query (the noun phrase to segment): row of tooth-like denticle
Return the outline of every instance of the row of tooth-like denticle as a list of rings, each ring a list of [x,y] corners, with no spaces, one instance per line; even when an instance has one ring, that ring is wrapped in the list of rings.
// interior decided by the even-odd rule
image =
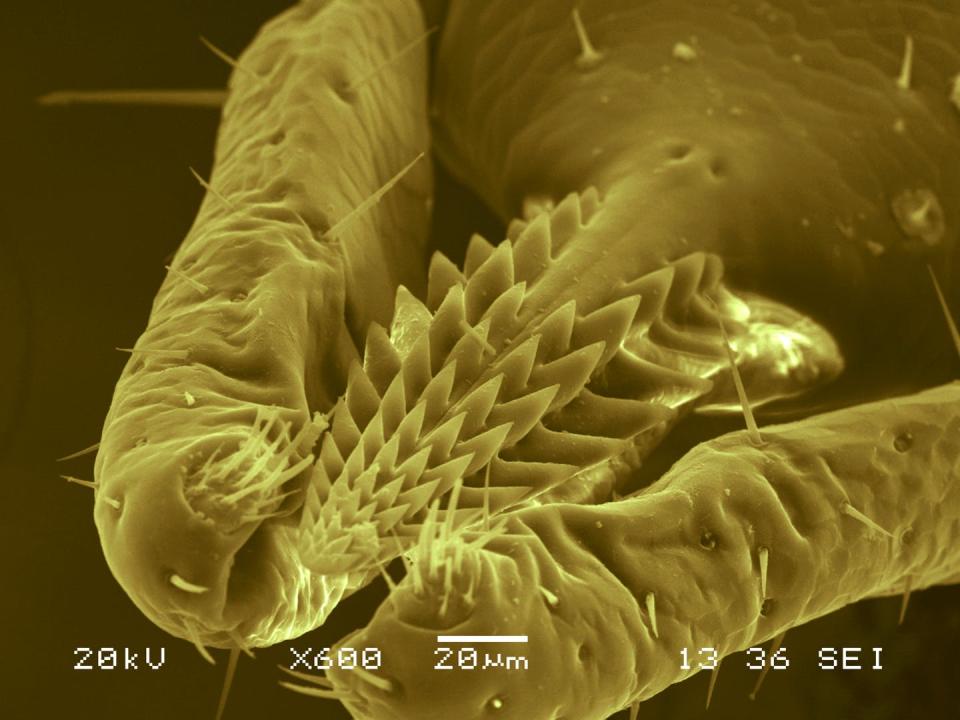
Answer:
[[[331,412],[330,429],[322,441],[301,516],[300,551],[307,567],[320,574],[367,572],[399,554],[399,538],[416,539],[431,503],[445,498],[458,479],[463,480],[458,505],[451,519],[458,526],[482,514],[494,515],[558,487],[576,473],[627,451],[643,434],[661,436],[682,402],[705,394],[711,381],[642,359],[624,347],[624,340],[656,327],[664,347],[674,344],[691,356],[699,351],[716,361],[723,349],[684,335],[677,329],[689,322],[711,324],[698,296],[718,289],[721,261],[704,253],[694,254],[638,279],[612,287],[605,303],[588,313],[578,312],[575,287],[544,310],[525,305],[526,294],[563,259],[564,250],[598,208],[594,191],[570,197],[528,225],[517,237],[494,247],[478,236],[470,244],[463,272],[439,253],[432,260],[426,304],[399,288],[392,330],[373,325],[368,334],[363,364],[353,366],[344,396]]]

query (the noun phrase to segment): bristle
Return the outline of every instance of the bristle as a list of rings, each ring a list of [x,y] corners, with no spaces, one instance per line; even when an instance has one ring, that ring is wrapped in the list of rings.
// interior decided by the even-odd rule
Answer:
[[[750,700],[755,700],[761,686],[770,668],[770,663],[766,662],[763,667],[752,690],[749,695]],[[767,656],[770,657],[776,654],[781,647],[786,631],[784,631],[774,638]]]
[[[544,598],[548,605],[552,608],[557,608],[559,605],[559,598],[555,594],[545,587],[541,586],[540,585],[539,589]]]
[[[278,669],[291,676],[302,681],[317,685],[321,687],[332,689],[334,684],[324,676],[314,675],[293,670],[282,665],[277,665]]]
[[[60,477],[68,482],[90,488],[94,490],[98,488],[98,482],[84,480],[68,475],[60,475]]]
[[[908,575],[905,580],[904,592],[903,592],[899,615],[898,622],[898,626],[903,624],[911,595],[912,577]]]
[[[892,534],[880,526],[866,515],[846,502],[841,505],[841,511],[847,515],[855,519],[870,528],[890,538],[894,538]]]
[[[947,303],[934,271],[928,263],[927,268],[946,322],[958,356],[960,356],[960,334],[953,316]]]
[[[282,408],[260,406],[246,436],[233,451],[223,457],[223,448],[219,446],[209,455],[203,465],[189,474],[185,490],[186,499],[192,506],[230,527],[293,513],[297,507],[279,508],[286,498],[304,493],[303,486],[284,489],[285,485],[313,465],[314,457],[309,451],[327,424],[324,416],[317,413],[292,435],[292,421],[281,420]],[[305,516],[313,513],[320,498],[312,487],[313,494],[305,493]]]
[[[656,613],[655,597],[653,592],[647,592],[644,598],[645,606],[650,619],[651,627],[654,638],[659,638]]]
[[[351,674],[359,678],[363,681],[376,687],[385,692],[392,692],[394,689],[393,683],[388,679],[380,677],[360,666],[356,666],[351,670]]]
[[[897,86],[902,90],[910,90],[912,83],[913,57],[914,55],[914,43],[911,35],[905,36],[904,50],[900,72],[897,79]]]
[[[449,542],[453,536],[454,532],[454,518],[463,484],[463,477],[458,477],[455,481],[451,491],[448,505],[445,511],[444,522],[441,535],[444,542]]]
[[[209,591],[209,588],[192,583],[185,580],[177,574],[175,573],[170,575],[169,580],[173,586],[179,589],[192,594],[203,594]]]
[[[476,585],[478,573],[471,573],[467,589],[464,594],[463,598],[464,604],[468,607],[472,607],[475,601],[474,593],[476,589]]]
[[[196,290],[202,294],[206,294],[209,290],[209,287],[190,277],[185,273],[176,268],[175,268],[170,265],[164,265],[165,269],[182,279],[192,286]]]
[[[769,555],[769,551],[767,547],[760,547],[758,551],[760,571],[761,593],[761,602],[766,599],[767,575]]]
[[[411,577],[414,585],[414,594],[418,596],[422,595],[424,590],[424,582],[417,562],[412,561],[408,558],[400,540],[396,533],[391,529],[391,533],[397,546],[398,554],[404,565],[408,576]]]
[[[315,236],[314,235],[314,228],[312,228],[298,211],[292,210],[293,215],[296,220],[301,227],[306,230],[311,237]]]
[[[397,585],[380,562],[376,560],[376,565],[378,570],[383,578],[388,587],[388,590],[392,593],[397,589]]]
[[[220,193],[192,167],[188,166],[189,171],[201,186],[208,192],[212,194],[228,209],[235,210],[236,208],[227,198]]]
[[[488,463],[484,472],[483,505],[483,530],[490,531],[490,475],[492,463]]]
[[[183,626],[191,642],[203,659],[212,665],[216,664],[215,660],[206,648],[201,642],[196,629],[187,618],[183,618]]]
[[[252,659],[256,659],[254,653],[246,643],[245,641],[236,629],[232,629],[226,632],[233,642],[235,647],[239,648],[245,655]]]
[[[414,165],[424,157],[425,153],[421,152],[403,168],[368,197],[322,234],[322,238],[326,240],[337,234],[381,200],[383,196],[399,182],[410,170]]]
[[[100,444],[99,442],[75,452],[56,459],[57,462],[61,462],[87,455],[97,451],[99,448]]]
[[[406,44],[369,72],[357,80],[350,83],[346,88],[346,92],[354,92],[381,74],[383,70],[389,66],[393,65],[405,55],[420,45],[428,38],[440,28],[435,26],[428,29],[413,40]]]
[[[454,561],[454,566],[457,573],[462,572],[464,553],[465,555],[465,545],[462,541],[455,544]]]
[[[434,580],[437,568],[436,555],[434,544],[436,533],[437,517],[439,513],[439,498],[436,498],[430,503],[426,517],[422,525],[417,550],[421,557],[426,561],[428,569],[427,577]]]
[[[239,64],[237,60],[215,45],[205,37],[201,35],[199,38],[202,44],[217,57],[236,70],[243,72],[256,79],[262,81],[263,78],[251,70]]]
[[[577,67],[583,69],[589,69],[595,66],[602,58],[602,54],[597,51],[592,44],[588,36],[580,15],[579,9],[575,7],[572,11],[572,18],[580,46],[581,51],[576,60]]]
[[[710,300],[716,312],[718,324],[720,328],[724,350],[727,356],[737,392],[741,405],[747,428],[748,436],[753,445],[760,446],[764,443],[751,408],[731,346],[727,332],[718,306],[711,296]]]
[[[160,357],[167,357],[186,360],[189,354],[188,350],[161,349],[143,348],[128,348],[116,347],[115,350],[122,352],[133,354],[137,354],[152,355]]]
[[[505,524],[498,524],[488,531],[482,533],[465,543],[465,549],[476,550],[482,549],[492,540],[500,536],[504,533],[505,528]]]
[[[717,665],[711,670],[708,687],[705,705],[705,710],[709,709],[714,692],[722,658],[717,661]]]
[[[453,562],[449,557],[444,556],[443,560],[444,568],[443,595],[439,612],[440,617],[444,618],[447,612],[449,601],[453,586],[452,580]]]
[[[215,716],[216,720],[222,720],[227,701],[235,674],[237,669],[238,661],[241,650],[238,646],[230,650],[227,667],[218,703],[217,712]]]

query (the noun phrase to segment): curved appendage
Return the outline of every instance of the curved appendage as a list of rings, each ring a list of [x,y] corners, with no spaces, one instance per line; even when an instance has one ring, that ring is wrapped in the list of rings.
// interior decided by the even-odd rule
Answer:
[[[348,365],[357,355],[352,337],[362,337],[371,321],[388,321],[397,285],[422,285],[431,173],[422,156],[428,148],[424,29],[414,1],[306,0],[266,24],[234,65],[210,179],[197,178],[207,191],[196,220],[174,258],[153,305],[151,317],[117,385],[96,460],[96,521],[107,564],[138,607],[161,628],[197,644],[232,648],[269,645],[299,635],[321,624],[345,592],[343,580],[311,573],[298,554],[297,528],[303,495],[327,412],[345,387]],[[398,66],[388,65],[402,51]]]
[[[421,566],[402,581],[365,628],[342,641],[343,645],[380,647],[384,658],[376,686],[344,669],[330,671],[330,679],[358,720],[379,720],[501,717],[529,720],[598,720],[694,674],[679,663],[682,648],[714,647],[722,658],[864,597],[900,594],[908,577],[915,589],[955,580],[960,570],[956,531],[960,524],[960,384],[954,383],[911,396],[863,405],[791,424],[764,428],[764,446],[755,448],[741,431],[696,446],[657,483],[627,499],[598,506],[559,504],[508,512],[494,536],[437,534],[418,560]],[[436,669],[437,635],[529,635],[529,644],[512,648],[490,646],[492,656],[516,650],[527,657],[527,671],[491,666],[482,673]]]

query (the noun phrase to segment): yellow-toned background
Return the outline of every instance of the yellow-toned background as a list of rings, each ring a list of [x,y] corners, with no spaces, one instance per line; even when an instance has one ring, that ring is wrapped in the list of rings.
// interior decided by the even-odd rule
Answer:
[[[287,2],[141,2],[45,2],[6,7],[0,30],[4,98],[0,137],[4,169],[0,197],[0,477],[2,488],[0,616],[6,642],[0,645],[0,716],[14,718],[211,718],[226,657],[215,670],[202,661],[191,645],[165,635],[143,618],[108,573],[93,525],[89,490],[62,482],[60,472],[91,478],[92,456],[58,464],[53,459],[96,442],[124,356],[112,348],[131,345],[143,327],[165,263],[190,224],[202,192],[186,169],[190,164],[207,177],[218,114],[212,110],[97,107],[39,108],[32,98],[55,88],[224,86],[228,69],[197,42],[199,33],[236,55],[262,22],[287,6]],[[896,599],[865,602],[788,634],[786,644],[793,667],[770,675],[757,702],[745,699],[755,674],[745,670],[743,654],[726,659],[709,716],[744,720],[946,718],[960,718],[960,588],[946,588],[915,595],[904,627],[896,628]],[[226,716],[237,720],[270,717],[346,718],[340,706],[296,696],[277,687],[277,664],[292,660],[288,647],[259,651],[257,663],[243,659]],[[74,672],[74,647],[125,647],[141,650],[166,646],[166,665],[160,670]],[[496,225],[457,191],[443,186],[437,201],[447,230],[435,243],[455,251],[470,221],[495,237]],[[707,677],[702,674],[643,705],[640,717],[668,720],[701,716]],[[302,649],[331,643],[371,614],[384,593],[379,583],[338,608],[326,627],[294,645]],[[829,673],[815,669],[819,646],[883,646],[885,670]]]

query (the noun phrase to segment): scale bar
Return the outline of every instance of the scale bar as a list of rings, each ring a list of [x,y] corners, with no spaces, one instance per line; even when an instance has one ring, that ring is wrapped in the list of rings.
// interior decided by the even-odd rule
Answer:
[[[437,642],[458,643],[464,642],[477,643],[528,643],[528,635],[437,635]]]

